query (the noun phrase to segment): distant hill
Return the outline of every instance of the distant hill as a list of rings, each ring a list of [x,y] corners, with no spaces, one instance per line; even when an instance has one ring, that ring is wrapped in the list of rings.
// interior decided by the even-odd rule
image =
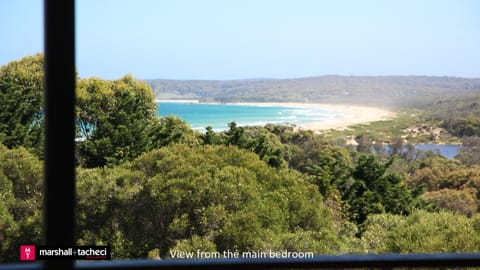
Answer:
[[[325,76],[290,79],[266,79],[232,80],[219,81],[215,80],[166,80],[162,79],[146,80],[152,87],[157,98],[162,99],[198,99],[202,101],[233,102],[312,102],[335,103],[345,103],[369,105],[383,105],[387,107],[407,106],[425,104],[436,100],[462,95],[471,95],[473,91],[480,93],[480,78],[437,77],[429,76],[347,76],[327,75]]]

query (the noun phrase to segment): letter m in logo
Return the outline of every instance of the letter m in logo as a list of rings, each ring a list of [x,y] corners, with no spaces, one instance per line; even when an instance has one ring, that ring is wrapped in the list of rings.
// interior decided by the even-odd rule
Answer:
[[[20,248],[20,260],[23,261],[35,261],[35,246],[33,245],[21,245]]]

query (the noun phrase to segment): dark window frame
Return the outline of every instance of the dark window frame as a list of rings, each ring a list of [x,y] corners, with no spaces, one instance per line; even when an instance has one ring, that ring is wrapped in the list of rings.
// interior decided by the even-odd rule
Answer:
[[[45,84],[46,138],[44,171],[45,169],[45,187],[43,245],[74,245],[75,174],[74,149],[74,142],[75,78],[75,49],[74,0],[44,0],[45,44]],[[143,260],[88,262],[58,261],[51,261],[28,263],[6,264],[0,265],[0,270],[5,269],[120,269],[124,270],[157,269],[280,269],[349,268],[440,267],[457,267],[480,266],[480,254],[391,254],[369,255],[327,255],[306,259],[223,259],[201,260]]]

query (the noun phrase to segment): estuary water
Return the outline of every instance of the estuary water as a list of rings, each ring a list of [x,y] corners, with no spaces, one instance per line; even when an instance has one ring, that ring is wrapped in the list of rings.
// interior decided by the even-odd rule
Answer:
[[[416,144],[415,147],[417,150],[426,151],[432,151],[437,152],[443,156],[451,159],[455,157],[458,153],[460,149],[460,145],[456,144]]]
[[[180,117],[190,125],[192,129],[204,131],[207,126],[211,126],[216,131],[220,131],[228,129],[228,123],[234,121],[240,126],[254,126],[258,125],[262,126],[268,123],[277,124],[304,124],[317,122],[328,121],[344,115],[340,112],[322,109],[284,106],[274,106],[258,104],[228,104],[206,103],[165,102],[157,102],[159,116],[175,115]]]
[[[423,152],[431,151],[440,154],[440,155],[450,159],[454,158],[459,152],[460,150],[461,145],[459,144],[436,144],[428,143],[430,144],[423,143],[419,143],[421,144],[414,144],[415,149],[420,151]],[[391,149],[387,144],[385,147],[388,154],[390,155],[391,153]],[[406,145],[403,149],[403,151],[407,151]]]

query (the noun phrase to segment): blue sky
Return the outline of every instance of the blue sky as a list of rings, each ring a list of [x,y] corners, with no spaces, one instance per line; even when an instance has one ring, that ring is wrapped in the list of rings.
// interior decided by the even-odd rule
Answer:
[[[138,78],[201,79],[286,78],[331,74],[350,75],[425,75],[471,77],[480,77],[480,1],[470,0],[407,0],[387,1],[333,0],[329,1],[313,0],[117,0],[77,0],[76,21],[77,66],[81,77],[97,76],[107,79],[114,79],[129,73]],[[0,65],[27,55],[41,52],[43,48],[42,0],[1,0],[0,5]]]

